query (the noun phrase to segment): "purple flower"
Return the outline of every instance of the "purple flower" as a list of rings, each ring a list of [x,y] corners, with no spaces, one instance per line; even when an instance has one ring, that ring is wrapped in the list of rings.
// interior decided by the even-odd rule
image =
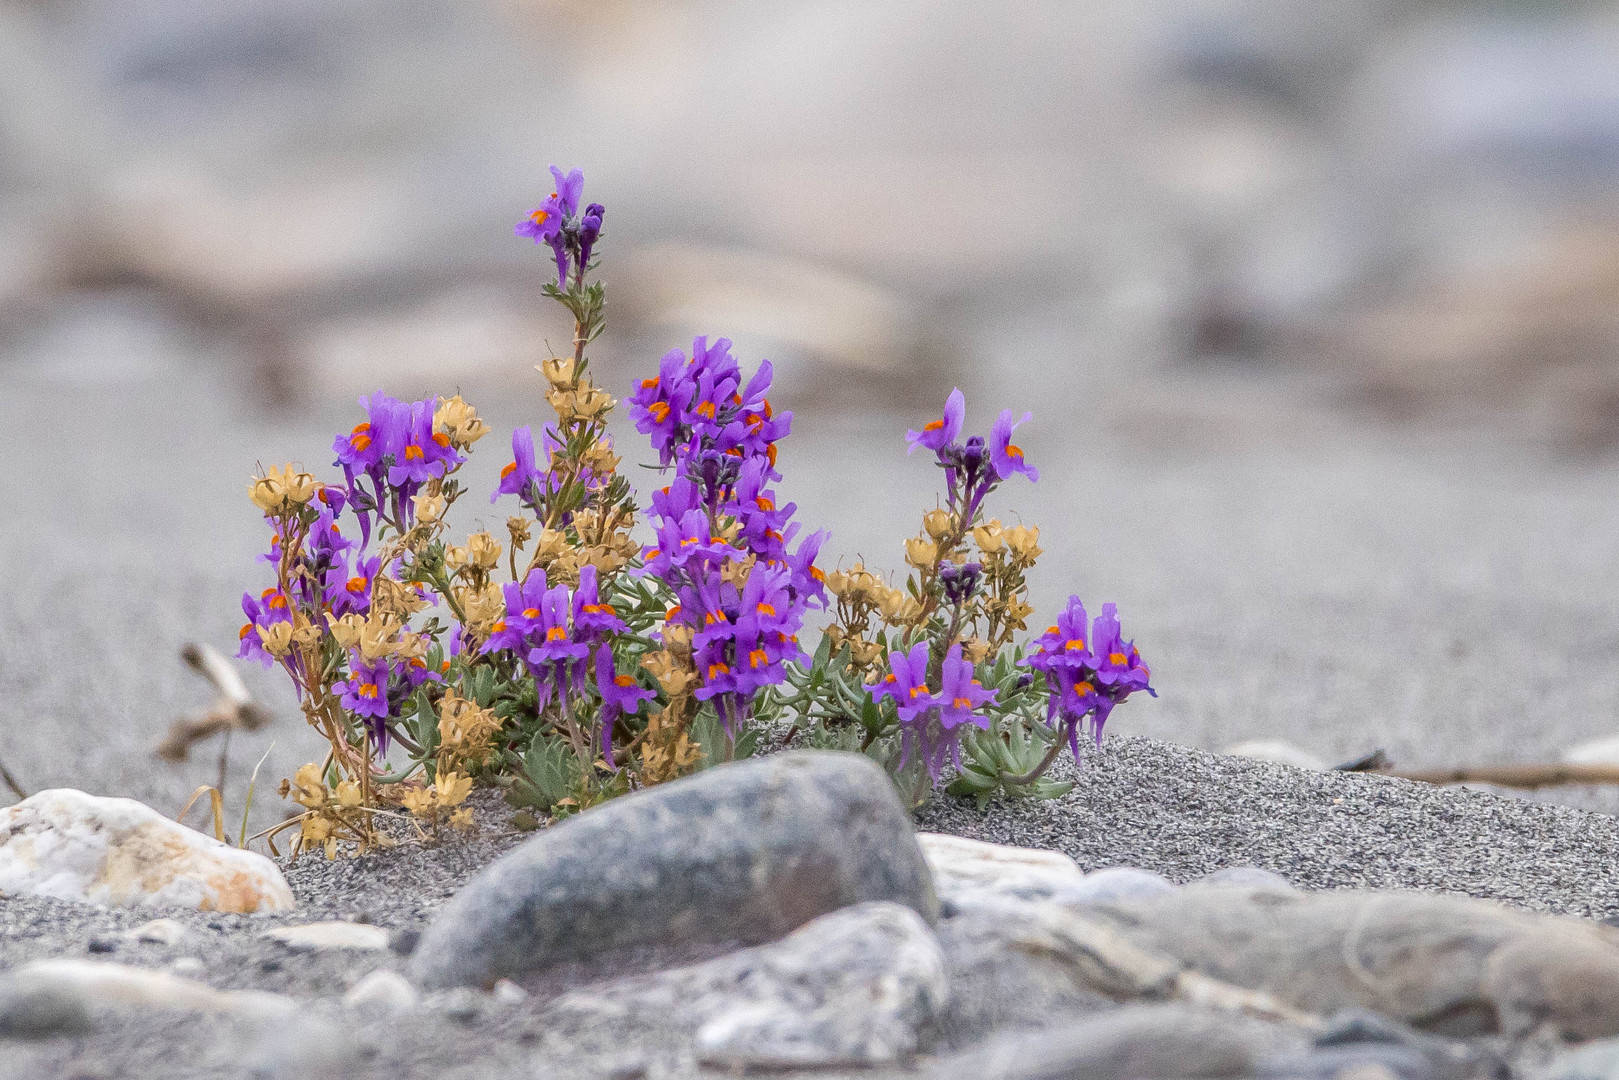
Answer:
[[[1027,411],[1019,421],[1013,423],[1011,410],[1003,410],[992,428],[988,449],[993,469],[1001,480],[1009,479],[1015,472],[1027,475],[1032,482],[1038,482],[1039,471],[1025,462],[1022,450],[1009,441],[1016,427],[1032,419],[1032,414]]]
[[[502,494],[516,494],[525,505],[532,505],[538,485],[542,482],[543,475],[537,468],[531,427],[526,425],[514,430],[512,438],[513,461],[501,470],[499,486],[490,499],[493,504]]]
[[[357,473],[370,473],[379,469],[384,456],[394,452],[402,403],[378,390],[369,399],[361,398],[359,403],[367,409],[367,419],[354,427],[349,435],[339,436],[334,443],[337,461],[351,477]]]
[[[874,697],[890,697],[894,702],[902,724],[910,724],[937,705],[939,700],[927,688],[927,672],[929,661],[929,650],[926,642],[920,642],[911,649],[909,655],[896,651],[890,653],[890,671],[876,687]]]
[[[956,441],[960,434],[964,419],[965,406],[963,393],[956,387],[947,399],[942,418],[928,423],[921,431],[907,431],[906,437],[909,444],[908,454],[921,446],[937,453]]]
[[[969,723],[988,730],[990,719],[975,712],[979,707],[996,700],[996,692],[985,688],[974,677],[974,665],[962,657],[962,646],[958,643],[951,646],[943,662],[940,695],[940,723],[947,730]]]
[[[353,575],[348,574],[345,567],[339,566],[329,571],[326,578],[325,604],[336,615],[365,614],[369,610],[372,584],[381,567],[380,557],[374,556],[368,559],[360,559],[355,566]]]
[[[610,604],[602,602],[599,597],[598,572],[594,565],[587,564],[579,570],[579,585],[573,594],[572,605],[572,615],[574,630],[581,637],[598,639],[609,634],[623,633],[629,628],[617,615],[615,608]]]
[[[460,464],[463,459],[451,448],[447,434],[432,432],[435,398],[410,404],[407,413],[402,413],[398,446],[387,478],[390,485],[397,487],[407,484],[419,484],[445,475],[448,464]]]
[[[612,750],[612,736],[614,724],[621,715],[638,712],[642,702],[653,699],[656,695],[651,691],[641,687],[632,675],[618,673],[615,668],[610,648],[604,644],[596,648],[595,673],[596,686],[603,703],[601,741],[603,755],[610,765],[615,765]]]
[[[558,288],[566,288],[571,262],[581,279],[589,261],[590,249],[599,237],[604,209],[600,204],[589,204],[583,218],[575,220],[584,180],[581,170],[575,169],[565,175],[554,164],[550,169],[557,186],[548,198],[515,227],[514,235],[532,237],[536,243],[545,243],[552,247],[558,271]]]
[[[273,666],[275,660],[263,647],[262,639],[258,633],[259,627],[292,620],[286,596],[276,587],[265,589],[257,599],[250,593],[243,593],[241,606],[248,620],[240,629],[238,657],[257,660],[266,668]]]
[[[391,676],[390,664],[385,658],[370,664],[363,663],[356,655],[353,659],[349,678],[333,684],[333,690],[339,694],[341,707],[358,716],[375,719],[385,719],[389,714],[388,684]]]
[[[1089,642],[1086,638],[1086,610],[1077,596],[1071,596],[1057,623],[1035,642],[1035,650],[1024,663],[1046,675],[1048,690],[1048,721],[1066,731],[1072,754],[1079,756],[1078,738],[1080,727],[1086,726],[1098,746],[1110,711],[1140,689],[1156,697],[1156,692],[1149,684],[1150,675],[1133,643],[1123,642],[1115,603],[1107,603],[1091,625]]]

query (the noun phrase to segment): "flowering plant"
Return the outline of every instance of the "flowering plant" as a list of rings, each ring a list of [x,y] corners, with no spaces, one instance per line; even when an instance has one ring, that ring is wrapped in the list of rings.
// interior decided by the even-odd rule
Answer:
[[[539,363],[554,421],[515,429],[493,502],[512,500],[504,539],[482,530],[454,543],[446,516],[465,491],[457,475],[489,427],[460,396],[403,402],[379,392],[361,401],[366,417],[333,445],[338,476],[323,481],[293,465],[265,470],[249,488],[272,531],[269,588],[245,595],[239,655],[282,667],[292,681],[306,719],[329,743],[324,763],[307,765],[283,789],[304,806],[296,849],[382,843],[374,817],[406,811],[426,838],[471,821],[463,803],[475,782],[501,786],[512,804],[560,817],[605,798],[754,751],[764,737],[862,751],[887,764],[914,799],[926,796],[948,762],[958,770],[953,792],[1053,794],[1067,789],[1041,777],[1063,744],[1078,754],[1081,727],[1098,740],[1109,711],[1149,679],[1109,604],[1091,627],[1077,598],[1026,656],[1014,640],[1030,613],[1024,577],[1039,553],[1037,530],[985,517],[987,498],[1013,476],[1039,477],[1010,439],[1017,424],[1004,412],[987,438],[962,438],[964,398],[953,392],[941,418],[907,435],[912,449],[930,450],[944,474],[947,496],[905,548],[912,574],[900,590],[859,565],[827,574],[815,564],[827,533],[804,530],[778,492],[777,443],[790,433],[792,414],[771,407],[771,363],[745,373],[723,337],[669,352],[626,400],[630,417],[656,453],[663,485],[650,493],[650,544],[631,538],[640,511],[605,426],[618,401],[591,381],[587,348],[605,328],[605,287],[592,279],[605,208],[581,204],[583,175],[553,168],[557,190],[515,229],[552,249],[558,277],[543,290],[574,316],[573,353]],[[830,616],[812,657],[799,640],[812,612]]]

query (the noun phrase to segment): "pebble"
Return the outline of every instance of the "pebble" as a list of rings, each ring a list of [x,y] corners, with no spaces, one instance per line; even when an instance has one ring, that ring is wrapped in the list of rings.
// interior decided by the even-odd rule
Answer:
[[[528,992],[509,979],[502,978],[496,981],[491,990],[491,995],[496,1002],[502,1005],[509,1006],[519,1004],[527,1000],[529,996]]]
[[[83,1035],[92,1029],[92,1021],[84,994],[76,988],[26,976],[0,977],[0,1038],[41,1039],[69,1035]]]
[[[184,925],[172,918],[160,918],[146,923],[124,934],[127,939],[140,943],[150,943],[173,947],[184,941],[189,933]]]
[[[1157,896],[1173,891],[1176,886],[1158,873],[1134,867],[1109,867],[1086,873],[1076,887],[1054,898],[1058,902],[1068,904],[1088,904],[1111,903]]]
[[[177,959],[168,965],[167,970],[176,975],[186,978],[196,979],[205,975],[207,971],[206,964],[200,959],[196,957],[185,956]]]
[[[870,760],[853,754],[792,751],[722,766],[599,805],[526,841],[479,874],[431,922],[410,962],[413,975],[425,988],[489,984],[495,979],[569,960],[598,959],[619,950],[729,942],[748,944],[777,939],[823,913],[867,901],[895,901],[910,907],[930,923],[937,915],[938,899],[908,816],[887,775]]]
[[[1077,887],[1085,876],[1073,859],[1058,852],[977,841],[947,834],[919,832],[916,837],[933,877],[935,889],[942,901],[955,902],[975,896],[1010,896],[1022,899],[1051,899],[1055,895]]]
[[[249,913],[292,909],[293,895],[276,864],[263,855],[235,848],[174,822],[136,800],[93,796],[74,789],[51,789],[0,810],[0,892],[80,901],[104,906],[150,906]]]
[[[1266,890],[1288,893],[1297,891],[1286,879],[1275,873],[1253,866],[1233,866],[1220,869],[1206,875],[1193,883],[1201,885]]]
[[[332,949],[369,950],[384,950],[388,948],[388,931],[384,928],[368,924],[338,921],[323,922],[276,928],[262,932],[261,936],[281,943],[296,952],[309,952]]]
[[[299,1010],[298,1002],[284,995],[254,990],[220,991],[202,982],[169,973],[114,963],[70,958],[55,958],[30,962],[15,970],[16,978],[34,980],[38,986],[80,995],[82,999],[94,1005],[147,1007],[239,1015],[256,1018],[276,1018]]]
[[[353,1008],[376,1006],[391,1012],[405,1012],[414,1009],[419,1003],[419,995],[408,979],[398,972],[388,969],[376,969],[358,980],[342,999],[344,1005]]]

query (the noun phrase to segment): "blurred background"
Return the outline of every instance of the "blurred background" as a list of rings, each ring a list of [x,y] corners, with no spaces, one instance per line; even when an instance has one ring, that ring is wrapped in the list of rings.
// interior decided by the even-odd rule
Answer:
[[[1325,0],[751,3],[735,0],[291,0],[0,0],[0,417],[15,447],[0,480],[0,756],[29,788],[68,784],[174,806],[214,772],[210,748],[178,767],[150,753],[172,719],[205,708],[212,692],[177,660],[189,639],[234,650],[241,592],[262,588],[264,529],[244,492],[254,467],[291,459],[322,470],[361,393],[465,393],[497,427],[474,459],[474,482],[493,483],[511,427],[546,415],[534,365],[570,332],[540,297],[550,251],[511,237],[511,226],[550,191],[549,163],[585,169],[588,198],[605,203],[609,329],[595,353],[600,380],[616,393],[695,333],[731,336],[745,362],[776,361],[778,406],[797,413],[781,464],[802,520],[834,531],[823,561],[896,568],[939,479],[902,441],[959,384],[980,431],[1005,407],[1036,414],[1018,436],[1043,480],[1006,489],[1000,515],[1040,526],[1046,554],[1033,582],[1041,626],[1069,592],[1118,602],[1163,695],[1117,712],[1110,728],[1216,749],[1244,739],[1284,739],[1331,763],[1382,746],[1403,766],[1549,760],[1619,727],[1619,6],[1522,0]],[[235,791],[272,741],[271,782],[319,753],[285,686],[252,668],[248,677],[278,718],[232,750]],[[472,498],[460,526],[499,525],[506,511]],[[1608,792],[1563,790],[1549,796],[1614,809]],[[619,437],[627,461],[646,458],[630,429]]]

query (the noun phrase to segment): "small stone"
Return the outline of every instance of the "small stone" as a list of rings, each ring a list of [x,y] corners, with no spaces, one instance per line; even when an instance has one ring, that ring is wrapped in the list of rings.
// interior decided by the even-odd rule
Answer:
[[[1290,743],[1278,740],[1251,740],[1229,746],[1219,751],[1220,755],[1240,757],[1282,764],[1305,770],[1326,771],[1328,767],[1326,761]]]
[[[260,972],[266,974],[271,974],[279,972],[283,969],[283,963],[278,959],[270,957],[260,960],[257,966]]]
[[[197,981],[169,973],[119,964],[71,958],[57,958],[29,962],[15,971],[16,978],[36,981],[37,985],[78,994],[92,1004],[112,1006],[119,1005],[176,1009],[264,1018],[282,1017],[298,1009],[297,1001],[284,995],[251,990],[221,991]]]
[[[376,1006],[391,1012],[404,1012],[415,1008],[419,1001],[419,995],[408,979],[398,972],[387,969],[377,969],[363,977],[343,996],[343,1005],[354,1008]]]
[[[1066,904],[1092,904],[1120,902],[1158,896],[1173,891],[1176,886],[1158,873],[1133,867],[1109,867],[1087,873],[1076,886],[1055,898],[1058,902]]]
[[[1254,866],[1240,865],[1214,871],[1197,880],[1195,884],[1293,893],[1298,891],[1286,879],[1272,872]]]
[[[1604,1039],[1558,1053],[1540,1070],[1532,1075],[1535,1080],[1619,1080],[1619,1039]]]
[[[1193,1078],[1248,1077],[1261,1056],[1289,1036],[1229,1014],[1179,1005],[1132,1005],[1041,1031],[1003,1036],[982,1047],[943,1061],[929,1076],[929,1080],[1189,1080]]]
[[[85,1034],[92,1028],[91,1017],[84,995],[75,988],[34,979],[16,976],[0,979],[0,1038],[41,1039]]]
[[[72,900],[106,906],[143,906],[243,912],[286,910],[294,905],[292,894],[278,867],[265,856],[231,847],[175,822],[133,799],[96,797],[73,789],[52,789],[0,810],[0,892]]]
[[[407,957],[413,954],[419,944],[422,932],[414,927],[394,932],[390,935],[389,950],[397,955]]]
[[[200,978],[206,974],[207,970],[206,964],[200,958],[187,956],[177,959],[168,965],[168,970],[175,975],[193,979]]]
[[[296,952],[310,952],[330,949],[383,950],[388,948],[388,931],[384,928],[367,924],[337,921],[330,921],[277,928],[265,931],[260,936],[280,942]]]
[[[184,925],[172,918],[161,918],[144,924],[126,933],[125,937],[135,942],[157,944],[172,947],[181,943],[188,935],[188,931]]]
[[[491,995],[497,1003],[508,1006],[523,1003],[529,996],[528,992],[511,980],[503,978],[496,981],[491,991]]]
[[[1084,875],[1072,858],[1058,852],[990,843],[944,834],[922,832],[915,836],[930,869],[939,898],[953,902],[972,896],[1002,896],[1028,900],[1052,899],[1058,894],[1078,886]]]
[[[93,954],[109,954],[116,951],[118,944],[116,938],[104,937],[93,937],[87,944],[87,951]]]
[[[430,987],[488,983],[501,976],[645,946],[673,947],[728,942],[750,944],[776,939],[829,911],[866,901],[889,900],[907,905],[931,922],[937,915],[937,899],[908,815],[883,769],[858,754],[791,751],[722,766],[599,805],[531,838],[487,868],[445,906],[426,931],[411,963],[419,984]]]
[[[476,991],[466,987],[458,987],[447,992],[440,1001],[440,1010],[445,1017],[460,1023],[470,1024],[475,1021],[483,1011],[484,1002]]]

